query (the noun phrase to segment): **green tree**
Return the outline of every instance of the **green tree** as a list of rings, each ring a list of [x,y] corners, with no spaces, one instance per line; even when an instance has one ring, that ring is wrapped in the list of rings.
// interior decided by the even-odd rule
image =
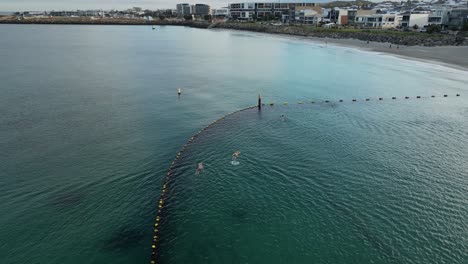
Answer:
[[[468,22],[464,24],[462,28],[463,31],[468,31]]]
[[[159,14],[159,18],[161,21],[166,19],[166,17],[165,16],[161,14],[160,16]]]
[[[415,26],[411,27],[415,30],[416,30],[420,27],[416,24],[413,25]]]
[[[432,24],[428,26],[427,27],[427,32],[430,33],[437,33],[441,31],[441,27],[440,25]]]
[[[186,20],[192,20],[192,15],[185,15],[184,18]]]

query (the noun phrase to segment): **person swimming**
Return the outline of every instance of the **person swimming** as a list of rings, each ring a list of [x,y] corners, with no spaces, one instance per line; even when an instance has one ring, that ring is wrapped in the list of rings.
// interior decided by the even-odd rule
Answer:
[[[280,118],[283,123],[285,120],[285,116],[283,115],[281,115]]]
[[[237,151],[232,154],[232,159],[233,161],[237,160],[238,156],[239,158],[240,152],[241,151]]]
[[[237,161],[237,159],[239,156],[241,152],[239,151],[237,151],[232,154],[232,159],[231,164],[234,165],[239,165],[239,161]]]
[[[197,170],[196,171],[196,175],[200,174],[202,172],[203,168],[204,168],[203,163],[198,163]]]

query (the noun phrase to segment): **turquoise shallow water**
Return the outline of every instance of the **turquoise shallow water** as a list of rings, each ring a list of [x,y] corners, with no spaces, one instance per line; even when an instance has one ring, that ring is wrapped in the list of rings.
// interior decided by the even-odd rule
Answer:
[[[258,113],[249,111],[222,123],[193,146],[193,156],[183,159],[183,170],[174,182],[161,245],[161,259],[168,263],[283,263],[287,261],[294,263],[467,263],[467,208],[466,191],[467,129],[466,72],[352,49],[278,37],[227,31],[214,31],[175,27],[160,27],[153,32],[150,27],[1,25],[0,30],[0,113],[0,263],[148,263],[156,206],[165,173],[175,154],[191,135],[221,115],[256,103],[256,93],[262,93],[265,102],[290,102],[291,108],[278,107]],[[407,101],[402,100],[351,104],[350,98],[441,95],[446,93],[452,97]],[[297,107],[293,102],[344,98],[348,103]],[[234,168],[227,163],[232,151],[242,150],[241,165]],[[206,162],[205,173],[193,178],[194,162],[199,160]],[[183,97],[177,100],[176,87],[183,87]],[[286,122],[280,123],[278,116],[286,114]]]
[[[381,101],[354,103],[323,103],[319,105],[283,106],[266,107],[260,113],[255,109],[230,116],[204,131],[189,147],[178,161],[167,185],[168,190],[161,222],[159,251],[161,263],[443,263],[465,263],[467,259],[467,242],[466,179],[468,151],[453,144],[466,146],[467,123],[466,115],[467,107],[459,108],[461,100],[449,100],[438,98],[409,102]],[[230,165],[230,155],[237,150],[241,151],[240,165]],[[194,174],[197,162],[204,162],[204,171],[199,175]],[[279,115],[286,115],[283,123]]]

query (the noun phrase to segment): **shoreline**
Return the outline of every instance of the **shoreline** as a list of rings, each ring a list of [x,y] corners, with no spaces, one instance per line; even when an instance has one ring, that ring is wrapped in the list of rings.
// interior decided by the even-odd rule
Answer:
[[[176,21],[172,20],[158,21],[150,21],[130,19],[108,20],[96,20],[54,19],[50,20],[38,19],[33,19],[29,20],[0,20],[0,25],[5,24],[30,25],[106,25],[165,26],[184,26],[203,29],[222,30],[249,32],[259,34],[275,35],[290,38],[294,38],[312,41],[318,43],[326,43],[338,46],[356,48],[365,51],[375,52],[410,60],[415,60],[444,66],[466,71],[468,71],[468,45],[467,41],[462,41],[460,45],[453,45],[454,42],[445,42],[441,41],[437,42],[439,38],[443,39],[448,37],[445,35],[438,35],[434,36],[422,35],[403,35],[396,34],[387,36],[385,32],[369,33],[359,32],[355,34],[347,32],[333,31],[329,32],[323,31],[308,31],[309,29],[304,27],[286,26],[279,27],[264,25],[250,25],[238,23],[212,23],[201,21]],[[397,44],[397,43],[407,43],[411,45]],[[452,45],[442,45],[445,43],[451,43]]]
[[[328,42],[328,44],[344,47],[355,48],[364,51],[379,53],[408,60],[414,60],[427,63],[439,65],[459,70],[468,71],[468,46],[438,46],[434,47],[416,46],[405,46],[401,45],[397,50],[396,45],[392,44],[392,48],[389,48],[390,43],[370,42],[368,44],[364,41],[353,39],[337,39],[306,37],[305,40],[309,40],[320,43]]]
[[[414,46],[401,46],[396,50],[396,45],[392,44],[392,48],[390,48],[390,43],[371,42],[368,44],[364,41],[353,39],[325,39],[331,44],[339,46],[355,48],[365,51],[375,52],[400,58],[410,60],[415,60],[427,63],[435,64],[466,71],[468,71],[468,46],[438,46],[434,47]],[[311,40],[316,41],[325,42],[321,39],[311,38]]]
[[[414,60],[426,63],[434,64],[451,68],[464,71],[468,71],[468,46],[434,46],[430,47],[424,46],[410,46],[400,45],[399,49],[395,49],[397,45],[392,44],[392,48],[389,48],[391,43],[385,42],[369,42],[368,45],[366,41],[355,39],[348,39],[326,38],[273,33],[257,32],[246,30],[229,29],[219,28],[214,28],[210,30],[227,31],[239,31],[247,33],[253,33],[268,36],[278,36],[291,39],[295,39],[309,41],[326,45],[327,44],[342,47],[354,48],[362,51],[373,52],[408,60]]]

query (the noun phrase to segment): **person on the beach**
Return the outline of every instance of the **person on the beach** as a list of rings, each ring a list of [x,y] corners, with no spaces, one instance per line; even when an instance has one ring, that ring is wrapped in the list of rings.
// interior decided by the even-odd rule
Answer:
[[[203,163],[198,163],[198,166],[196,172],[197,175],[201,173],[204,167],[203,168]]]

